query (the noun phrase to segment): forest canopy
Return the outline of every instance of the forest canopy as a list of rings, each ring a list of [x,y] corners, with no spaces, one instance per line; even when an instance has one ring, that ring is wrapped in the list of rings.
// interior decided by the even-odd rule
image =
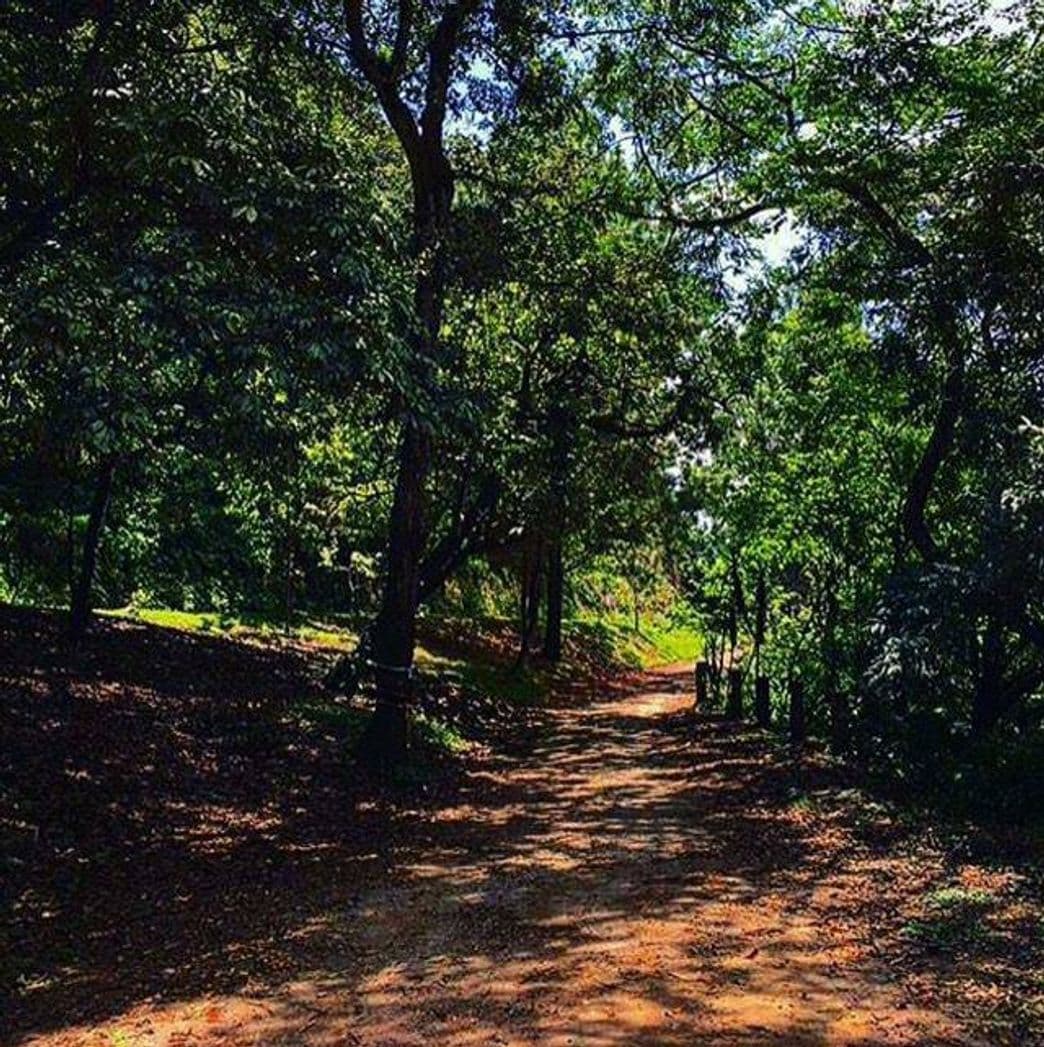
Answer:
[[[135,606],[292,616],[302,611],[349,616],[364,632],[358,655],[335,682],[369,671],[377,691],[367,745],[377,763],[402,760],[418,615],[511,615],[523,657],[558,659],[573,616],[651,605],[702,630],[712,691],[725,692],[728,669],[743,666],[743,689],[771,695],[776,720],[799,679],[810,731],[891,776],[1021,801],[1044,794],[1044,572],[1044,12],[1035,0],[890,0],[886,3],[620,0],[567,4],[528,0],[253,0],[10,0],[0,21],[0,600],[68,607],[70,644],[83,639],[95,607]]]

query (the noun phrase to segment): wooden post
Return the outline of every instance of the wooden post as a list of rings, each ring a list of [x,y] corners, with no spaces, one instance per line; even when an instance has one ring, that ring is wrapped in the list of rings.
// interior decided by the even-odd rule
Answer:
[[[805,718],[803,681],[798,677],[792,677],[789,682],[789,732],[791,743],[802,743],[805,738]]]
[[[742,703],[742,671],[735,667],[730,667],[728,671],[728,697],[726,709],[726,718],[734,720],[742,719],[743,712]]]
[[[768,676],[760,675],[755,678],[755,696],[754,701],[756,722],[763,728],[770,726],[771,718],[770,693],[770,682]]]
[[[839,693],[835,687],[829,698],[831,747],[835,753],[840,753],[845,750],[848,738],[848,711],[844,696]]]
[[[695,694],[694,709],[702,711],[707,708],[709,700],[709,666],[706,660],[702,659],[696,662],[694,671],[695,683]]]

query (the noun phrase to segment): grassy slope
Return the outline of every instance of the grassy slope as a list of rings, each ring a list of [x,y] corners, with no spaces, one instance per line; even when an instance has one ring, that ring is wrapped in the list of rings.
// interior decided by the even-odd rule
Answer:
[[[510,667],[510,652],[502,648],[493,661],[480,655],[511,645],[513,624],[505,619],[491,619],[481,622],[428,620],[422,623],[416,661],[422,670],[462,672],[468,682],[485,690],[504,690],[503,697],[536,697],[531,670]],[[695,660],[702,648],[702,639],[691,626],[658,619],[644,619],[637,633],[628,620],[583,618],[564,623],[568,649],[585,648],[608,668],[645,669]],[[352,650],[358,640],[358,632],[336,621],[299,616],[289,630],[284,623],[258,616],[229,616],[217,611],[195,611],[129,607],[98,611],[103,615],[171,628],[256,640],[286,639],[342,651]],[[466,656],[456,656],[450,651],[466,649]]]
[[[699,652],[700,639],[691,629],[657,621],[645,621],[637,635],[629,622],[587,619],[566,622],[564,659],[554,667],[539,659],[523,666],[517,665],[515,627],[510,620],[423,619],[415,664],[429,686],[474,701],[529,707],[541,705],[553,690],[561,693],[569,684],[692,659]],[[213,612],[192,612],[147,608],[122,608],[99,612],[106,617],[136,621],[160,628],[267,644],[291,644],[335,654],[352,650],[358,641],[358,633],[343,622],[300,615],[291,626],[259,616],[234,616]],[[296,704],[295,715],[303,724],[334,733],[350,744],[362,730],[368,716],[364,708],[313,696]],[[432,750],[455,754],[468,748],[467,730],[430,710],[414,716],[415,735]]]
[[[645,618],[640,621],[640,630],[635,632],[630,618],[615,617],[605,619],[587,618],[570,623],[570,627],[578,637],[584,638],[587,642],[600,644],[620,663],[632,668],[646,669],[686,662],[695,662],[702,650],[702,638],[691,625],[662,618]]]

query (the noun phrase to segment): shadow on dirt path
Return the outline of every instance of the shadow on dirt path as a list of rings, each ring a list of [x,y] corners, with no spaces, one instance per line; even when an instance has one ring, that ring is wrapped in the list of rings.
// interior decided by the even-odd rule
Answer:
[[[911,968],[893,932],[918,895],[953,872],[939,853],[897,837],[889,818],[809,812],[794,796],[832,778],[829,768],[808,770],[754,731],[709,720],[693,721],[686,672],[648,673],[627,693],[549,712],[546,728],[529,752],[480,760],[454,795],[423,809],[391,812],[349,796],[323,752],[290,752],[290,781],[282,748],[272,757],[283,770],[252,807],[223,774],[277,774],[268,763],[236,769],[221,749],[191,751],[191,765],[213,770],[209,805],[195,797],[156,857],[143,848],[139,868],[116,863],[107,899],[105,870],[87,858],[82,883],[74,866],[49,887],[83,929],[63,968],[51,949],[45,976],[22,981],[11,1041],[53,1045],[398,1044],[693,1045],[974,1044],[934,965]],[[177,741],[177,719],[165,705],[163,730],[135,734],[146,768],[170,764],[152,745],[202,745],[194,734]],[[149,811],[137,804],[124,816],[148,820]],[[153,800],[177,807],[176,789]],[[109,900],[122,897],[125,923]]]

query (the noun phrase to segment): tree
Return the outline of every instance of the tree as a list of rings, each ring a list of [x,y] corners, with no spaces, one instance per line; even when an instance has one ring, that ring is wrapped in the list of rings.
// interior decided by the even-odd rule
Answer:
[[[162,4],[131,21],[119,4],[18,6],[6,13],[0,53],[5,76],[32,63],[51,73],[50,78],[12,77],[39,133],[13,143],[16,162],[4,195],[9,206],[2,336],[14,379],[0,440],[13,502],[46,477],[46,499],[64,499],[70,542],[81,530],[79,568],[71,579],[71,633],[78,639],[86,627],[106,519],[163,470],[147,453],[183,447],[190,454],[248,445],[259,433],[260,407],[250,391],[287,403],[288,390],[347,389],[364,370],[370,335],[388,327],[387,304],[368,291],[383,260],[355,230],[382,220],[369,171],[345,172],[345,156],[380,148],[373,120],[343,82],[260,9],[231,4]],[[89,118],[81,145],[66,129]]]

